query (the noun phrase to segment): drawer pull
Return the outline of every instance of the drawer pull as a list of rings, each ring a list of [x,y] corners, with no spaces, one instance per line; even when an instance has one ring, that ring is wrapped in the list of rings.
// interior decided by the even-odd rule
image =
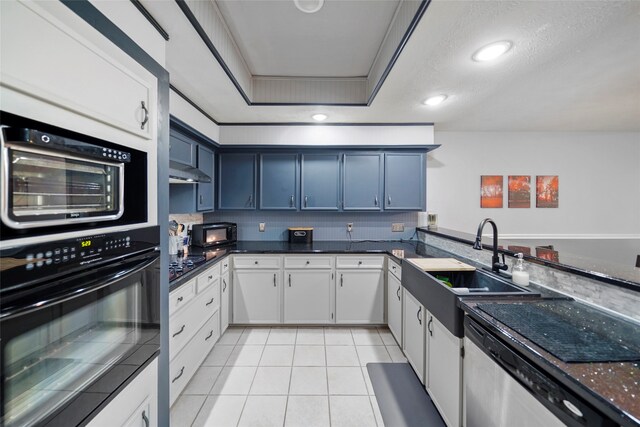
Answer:
[[[229,265],[225,263],[223,266],[223,268],[227,268],[228,266]]]
[[[213,278],[213,275],[209,275],[208,278],[210,280],[214,279]]]
[[[290,288],[291,286],[291,274],[289,274],[288,278],[288,282]]]
[[[184,366],[183,366],[180,371],[180,373],[172,380],[172,384],[173,383],[179,379],[183,374],[184,370]]]
[[[253,262],[255,263],[253,264],[258,265],[258,261],[257,260]]]
[[[340,281],[340,286],[343,287],[343,274],[341,274]]]
[[[150,424],[149,419],[146,415],[146,413],[144,410],[142,413],[142,417],[145,427],[149,427]]]
[[[177,301],[178,303],[183,301],[184,299],[185,298],[181,296],[177,298]]]
[[[213,303],[214,299],[213,296],[210,301],[205,304],[207,306],[208,306]]]
[[[274,272],[273,281],[274,287],[276,287],[276,275]]]
[[[306,264],[309,265],[310,263],[309,259],[308,261],[307,259]]]
[[[358,261],[358,265],[362,265],[362,261]]]
[[[185,325],[183,324],[180,330],[172,335],[172,337],[175,337],[183,332],[185,328]]]
[[[206,341],[211,338],[213,334],[213,330],[211,330],[209,334],[205,339],[205,341]]]

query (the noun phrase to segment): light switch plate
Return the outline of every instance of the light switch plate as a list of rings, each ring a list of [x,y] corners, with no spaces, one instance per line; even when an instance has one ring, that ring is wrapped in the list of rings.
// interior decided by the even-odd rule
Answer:
[[[259,232],[264,232],[265,230],[266,223],[259,223]]]
[[[404,223],[392,223],[392,232],[404,232]]]

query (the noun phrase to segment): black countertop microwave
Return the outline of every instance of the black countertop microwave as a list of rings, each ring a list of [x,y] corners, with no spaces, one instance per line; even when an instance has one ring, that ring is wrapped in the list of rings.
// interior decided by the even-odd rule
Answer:
[[[192,239],[191,243],[193,246],[204,247],[211,247],[234,243],[237,241],[237,226],[235,223],[222,222],[218,223],[198,224],[192,225]]]

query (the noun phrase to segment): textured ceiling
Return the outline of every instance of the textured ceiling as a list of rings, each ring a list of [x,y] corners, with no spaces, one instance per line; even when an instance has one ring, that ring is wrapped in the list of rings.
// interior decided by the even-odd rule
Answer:
[[[247,106],[174,2],[156,2],[145,0],[144,4],[172,36],[167,47],[167,63],[172,83],[219,122],[309,122],[311,114],[321,112],[328,114],[330,122],[434,122],[437,130],[522,131],[640,131],[640,1],[563,1],[545,2],[521,1],[432,1],[373,103],[370,107],[266,106]],[[511,40],[515,45],[508,54],[492,63],[477,63],[470,60],[472,53],[485,44],[502,39]],[[428,95],[447,93],[450,98],[437,108],[420,104]],[[366,19],[357,19],[352,23],[366,32]]]
[[[352,77],[367,76],[400,1],[355,1],[351,0],[327,1],[318,12],[311,14],[300,12],[291,1],[255,1],[217,0],[216,4],[252,75],[271,76],[299,76]]]

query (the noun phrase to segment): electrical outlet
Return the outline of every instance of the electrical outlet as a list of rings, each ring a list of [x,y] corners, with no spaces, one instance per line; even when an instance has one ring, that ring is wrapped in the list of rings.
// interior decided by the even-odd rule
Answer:
[[[347,223],[347,232],[352,232],[353,228],[353,223]]]
[[[392,232],[404,232],[404,223],[392,223]]]
[[[266,223],[259,223],[259,232],[265,232],[265,229]]]

